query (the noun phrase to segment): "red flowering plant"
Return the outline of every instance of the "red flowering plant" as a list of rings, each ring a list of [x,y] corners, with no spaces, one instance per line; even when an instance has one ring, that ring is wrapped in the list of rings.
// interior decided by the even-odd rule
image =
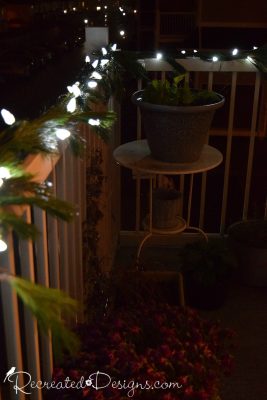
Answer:
[[[128,304],[118,308],[109,315],[80,328],[80,333],[83,346],[81,353],[74,359],[65,360],[64,365],[55,369],[54,374],[55,383],[62,382],[67,378],[76,382],[86,383],[77,387],[51,391],[49,398],[57,399],[120,400],[132,398],[143,399],[178,400],[219,400],[219,389],[222,376],[230,372],[232,365],[232,357],[229,351],[232,345],[232,332],[221,328],[219,324],[201,319],[196,312],[190,309],[174,306],[152,300],[148,301],[141,301],[135,302],[135,308]]]

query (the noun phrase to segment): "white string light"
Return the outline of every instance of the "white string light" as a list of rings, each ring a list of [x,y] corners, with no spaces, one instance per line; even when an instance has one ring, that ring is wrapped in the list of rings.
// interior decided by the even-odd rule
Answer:
[[[157,61],[158,60],[162,59],[162,53],[157,53],[156,56]]]
[[[11,176],[9,169],[5,167],[0,167],[0,178],[3,179],[9,179]]]
[[[84,19],[84,23],[87,24],[88,23],[88,19]]]
[[[79,82],[76,82],[75,84],[71,86],[67,86],[67,88],[69,92],[69,93],[73,94],[75,98],[79,97],[81,95],[81,91],[78,86]]]
[[[257,46],[253,46],[253,50],[257,50],[259,48]]]
[[[1,112],[2,117],[4,121],[7,125],[13,125],[15,122],[16,121],[14,115],[7,110],[6,109],[2,109]]]
[[[102,47],[102,50],[101,48],[103,56],[107,55],[107,51],[105,47]]]
[[[199,51],[195,49],[194,48],[193,52],[196,53]]]
[[[76,109],[77,108],[76,99],[74,96],[72,99],[71,98],[67,105],[67,111],[71,113],[73,113]]]
[[[238,50],[236,47],[232,52],[233,57],[234,56],[238,54]]]
[[[220,59],[216,56],[213,56],[212,59],[213,62],[216,62]]]
[[[181,50],[182,55],[183,54],[186,54],[186,51],[185,50]]]
[[[117,44],[116,43],[112,45],[111,48],[112,51],[116,51],[117,47]]]
[[[101,9],[100,5],[99,7],[98,5],[96,8],[97,11],[100,11]]]
[[[0,252],[2,252],[6,251],[8,246],[7,246],[6,242],[1,239],[0,240]]]
[[[56,136],[59,138],[57,139],[63,140],[67,139],[71,134],[69,130],[62,128],[56,130]]]
[[[99,62],[100,61],[96,60],[92,63],[93,68],[97,68]]]
[[[1,188],[4,182],[4,179],[8,179],[12,176],[11,175],[8,168],[4,167],[0,167],[0,186]]]
[[[67,14],[67,10],[65,8],[63,12],[65,14]]]
[[[89,81],[87,84],[89,88],[93,88],[92,89],[97,87],[97,82],[93,81]]]
[[[102,67],[109,63],[109,59],[102,59],[100,63]]]
[[[99,80],[103,78],[102,77],[101,74],[96,71],[95,71],[91,74],[91,78]]]
[[[90,118],[88,122],[90,125],[95,126],[99,126],[100,125],[100,121],[101,120],[97,119]]]
[[[121,36],[124,36],[125,35],[125,31],[123,30],[122,30],[119,32]]]
[[[85,62],[88,63],[90,63],[90,57],[87,55],[85,58]]]

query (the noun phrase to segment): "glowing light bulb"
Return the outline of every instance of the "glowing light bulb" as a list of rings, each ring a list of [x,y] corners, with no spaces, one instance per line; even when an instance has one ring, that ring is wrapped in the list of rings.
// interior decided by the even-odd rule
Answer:
[[[64,140],[70,136],[71,135],[70,131],[66,129],[61,128],[56,130],[56,136],[59,138],[57,139]]]
[[[87,24],[88,23],[88,19],[84,19],[84,23]]]
[[[90,57],[87,55],[85,58],[85,62],[88,63],[90,63]]]
[[[195,49],[194,48],[193,52],[196,53],[199,51]]]
[[[183,54],[186,54],[186,51],[185,50],[181,50],[182,55]]]
[[[65,14],[67,14],[67,10],[66,9],[62,12]]]
[[[253,50],[257,50],[259,48],[257,46],[253,46]]]
[[[212,59],[213,62],[216,62],[220,59],[216,56],[213,56]]]
[[[118,33],[122,36],[126,35],[125,34],[125,31],[123,30],[122,30]]]
[[[137,12],[136,8],[134,11],[135,15]]]
[[[102,59],[101,61],[101,65],[102,67],[109,63],[109,59]]]
[[[119,9],[122,13],[124,11],[122,7],[119,7]]]
[[[76,82],[75,84],[71,86],[67,86],[68,91],[75,96],[75,98],[79,97],[81,95],[81,91],[78,86],[79,82]]]
[[[91,76],[91,78],[99,80],[103,78],[102,77],[97,71],[94,71]]]
[[[0,241],[0,252],[2,252],[6,251],[8,246],[7,246],[6,242],[4,242],[1,238]]]
[[[127,13],[123,12],[123,16],[127,15],[125,14]]]
[[[105,4],[104,9],[107,9],[107,5],[106,6]]]
[[[102,50],[101,48],[103,56],[107,55],[107,51],[105,47],[102,47]]]
[[[117,47],[117,44],[116,43],[112,45],[111,48],[112,51],[116,51]]]
[[[6,109],[2,109],[1,112],[2,117],[4,121],[7,125],[13,125],[15,123],[15,119],[14,115],[7,110]]]
[[[238,50],[236,47],[232,52],[233,57],[234,56],[238,54]]]
[[[73,7],[73,11],[76,11],[76,7]]]
[[[9,179],[11,177],[9,169],[5,167],[0,167],[0,178],[3,179]]]
[[[99,7],[98,5],[96,8],[97,11],[100,11],[101,9],[100,5]]]
[[[87,85],[88,85],[89,88],[93,88],[92,89],[97,87],[97,82],[93,81],[89,81]]]
[[[95,69],[98,65],[99,61],[97,60],[95,60],[92,64],[92,65]]]
[[[100,125],[100,121],[101,120],[97,119],[90,118],[88,122],[90,125],[95,126],[99,126]]]
[[[77,105],[76,102],[76,98],[74,97],[68,102],[67,107],[67,111],[73,113],[76,109]]]
[[[156,56],[157,61],[158,60],[162,59],[162,53],[157,53]]]

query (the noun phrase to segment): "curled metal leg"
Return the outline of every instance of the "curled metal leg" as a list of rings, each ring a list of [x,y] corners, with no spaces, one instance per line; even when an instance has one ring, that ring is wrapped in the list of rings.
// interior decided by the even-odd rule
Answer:
[[[138,267],[140,266],[139,261],[141,252],[143,247],[145,243],[152,235],[152,233],[150,232],[146,234],[143,239],[139,245],[137,253],[137,259],[136,261],[137,269],[141,269]]]
[[[197,231],[202,234],[204,238],[206,241],[207,243],[208,241],[208,237],[206,233],[200,228],[191,226],[187,226],[186,229],[188,229],[192,230]]]

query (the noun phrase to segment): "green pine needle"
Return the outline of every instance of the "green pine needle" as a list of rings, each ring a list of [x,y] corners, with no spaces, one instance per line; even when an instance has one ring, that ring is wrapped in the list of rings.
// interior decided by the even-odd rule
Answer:
[[[36,238],[38,234],[38,230],[37,229],[34,225],[26,223],[22,217],[19,217],[13,213],[5,211],[0,211],[0,217],[2,229],[6,232],[10,229],[11,229],[18,234],[17,235],[23,239],[34,239]]]
[[[47,335],[51,329],[55,353],[60,355],[64,349],[73,354],[79,349],[79,341],[76,335],[67,328],[62,318],[62,315],[74,318],[79,309],[77,301],[71,298],[63,292],[57,289],[47,288],[18,277],[10,277],[9,282],[20,298],[37,320],[41,330]]]

